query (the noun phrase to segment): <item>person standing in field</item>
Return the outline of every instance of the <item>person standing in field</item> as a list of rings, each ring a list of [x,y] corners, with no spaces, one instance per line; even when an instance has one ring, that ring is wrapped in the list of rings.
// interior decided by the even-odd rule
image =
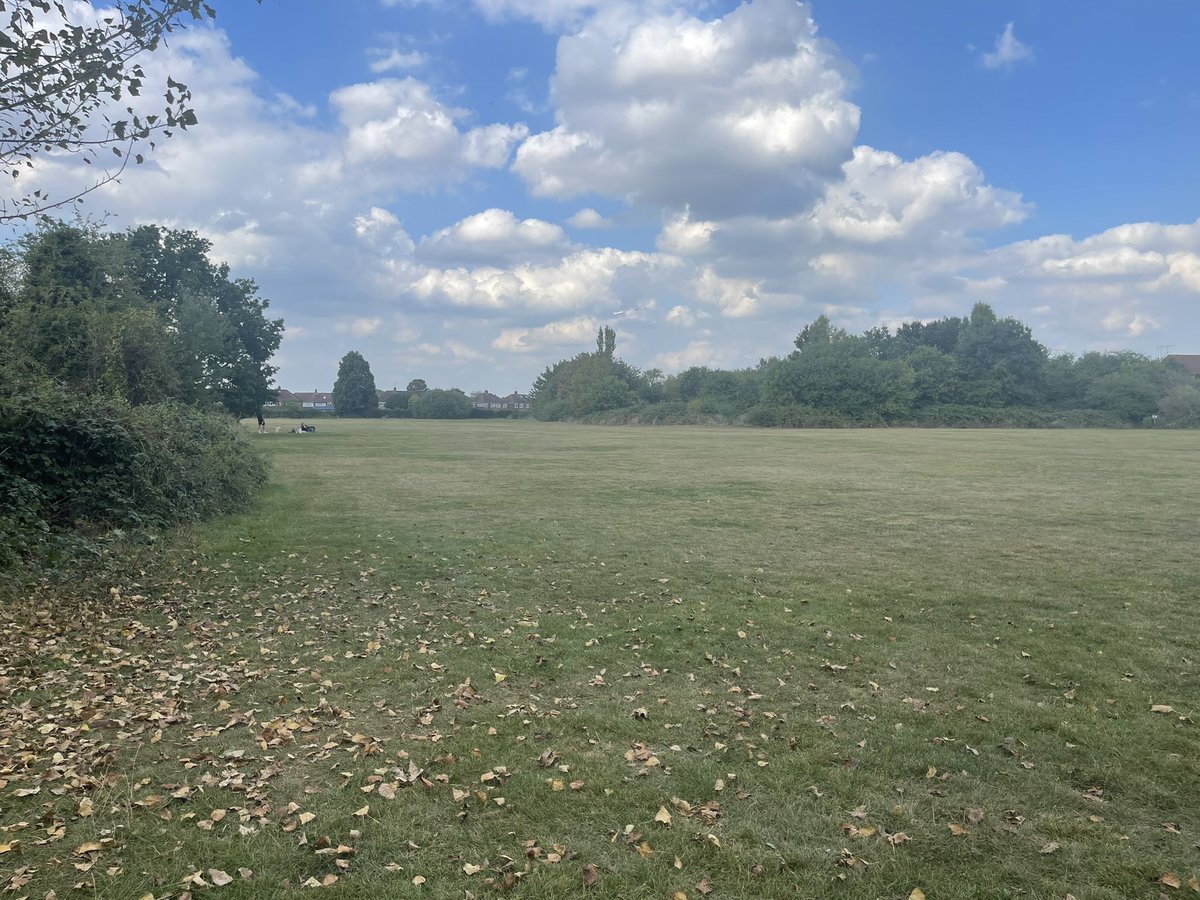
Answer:
[[[258,428],[258,434],[266,434],[266,425],[264,417],[260,408],[256,413]]]

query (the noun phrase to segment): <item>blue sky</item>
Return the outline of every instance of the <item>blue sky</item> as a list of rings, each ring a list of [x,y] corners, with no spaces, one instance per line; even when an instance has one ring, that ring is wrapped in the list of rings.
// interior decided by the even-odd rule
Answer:
[[[1200,5],[1189,2],[836,2],[660,0],[343,0],[339,4],[225,1],[214,28],[191,29],[154,57],[149,74],[170,72],[191,85],[201,125],[162,144],[149,164],[89,201],[121,224],[155,220],[206,234],[237,274],[255,278],[288,326],[277,380],[293,390],[328,389],[346,350],[363,352],[382,387],[423,377],[432,385],[524,391],[546,364],[588,348],[599,324],[618,327],[618,353],[640,367],[743,366],[789,350],[791,336],[822,312],[851,330],[964,312],[980,299],[1029,323],[1045,345],[1061,351],[1124,348],[1200,353],[1200,76],[1193,37],[1200,32]],[[52,190],[80,177],[67,160],[50,160],[38,172]]]

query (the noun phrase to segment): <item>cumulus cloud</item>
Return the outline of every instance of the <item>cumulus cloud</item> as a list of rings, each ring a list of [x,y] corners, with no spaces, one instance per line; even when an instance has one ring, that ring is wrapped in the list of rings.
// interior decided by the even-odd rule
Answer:
[[[1032,61],[1034,57],[1032,48],[1018,40],[1014,33],[1014,22],[1009,22],[1002,33],[996,38],[994,50],[981,55],[980,62],[983,67],[994,70],[1011,68],[1020,62]]]
[[[709,248],[710,238],[717,226],[715,222],[703,221],[695,221],[690,218],[690,210],[685,211],[666,223],[658,239],[658,248],[663,251],[683,255],[695,255],[701,253]]]
[[[711,366],[716,362],[720,355],[717,348],[707,341],[702,340],[689,342],[683,349],[661,353],[654,357],[653,364],[657,367],[669,372],[678,372],[696,366]]]
[[[590,192],[678,210],[688,206],[702,219],[752,213],[799,211],[818,196],[826,183],[838,177],[858,131],[859,109],[847,99],[846,67],[818,34],[806,7],[789,0],[756,0],[710,22],[677,11],[640,19],[596,17],[584,31],[560,39],[552,94],[558,108],[558,127],[531,136],[520,145],[512,168],[536,195],[563,199]]]
[[[695,324],[697,320],[696,316],[687,306],[681,305],[676,305],[669,310],[666,317],[666,321],[671,324],[685,328],[689,328]]]
[[[495,348],[511,352],[524,353],[545,350],[552,347],[573,346],[587,343],[595,334],[599,326],[597,318],[585,316],[550,323],[537,327],[504,329],[492,343]]]
[[[1018,194],[989,186],[977,166],[965,155],[955,152],[936,152],[907,162],[892,153],[860,145],[843,168],[845,180],[829,186],[811,216],[820,229],[851,243],[868,244],[907,239],[921,232],[965,234],[970,231],[999,228],[1022,221],[1031,209]]]
[[[456,124],[467,116],[466,110],[448,107],[434,97],[429,85],[411,77],[400,79],[383,79],[336,89],[329,98],[345,131],[341,158],[336,162],[343,172],[353,168],[359,176],[367,175],[378,183],[412,190],[460,180],[468,167],[500,168],[507,164],[513,146],[528,132],[524,125],[494,124],[463,131]]]
[[[723,316],[737,318],[753,315],[759,309],[759,284],[749,279],[728,278],[720,276],[710,267],[705,267],[693,284],[696,295],[699,299],[718,305]]]
[[[412,295],[425,302],[481,310],[574,310],[619,304],[619,298],[626,295],[638,296],[637,291],[646,289],[656,273],[672,265],[671,260],[642,252],[605,248],[575,252],[553,265],[518,265],[507,269],[494,267],[439,269],[428,270],[412,287]]]
[[[421,261],[445,266],[470,265],[504,266],[522,262],[547,262],[560,259],[573,248],[560,226],[533,218],[518,220],[511,211],[492,208],[471,216],[422,240],[416,255]]]
[[[605,228],[613,225],[612,220],[603,216],[593,208],[587,207],[580,210],[566,220],[569,225],[577,228],[590,229]]]

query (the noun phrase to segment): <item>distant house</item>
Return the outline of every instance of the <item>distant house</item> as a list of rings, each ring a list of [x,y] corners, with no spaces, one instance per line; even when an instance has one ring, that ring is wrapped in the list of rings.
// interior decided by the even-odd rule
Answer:
[[[306,409],[323,410],[333,410],[334,406],[332,394],[324,392],[318,392],[290,392],[294,398],[294,402],[298,402],[302,408]]]
[[[276,392],[274,400],[266,404],[267,407],[280,407],[290,404],[299,404],[300,402],[296,395],[285,389],[281,389]]]
[[[482,391],[474,394],[471,399],[473,408],[477,409],[498,410],[522,410],[531,408],[531,402],[529,397],[515,392],[503,398],[488,391]]]
[[[1169,354],[1166,359],[1180,363],[1186,371],[1195,376],[1200,377],[1200,354]]]
[[[409,392],[403,390],[394,389],[390,390],[376,390],[378,407],[380,410],[388,408],[387,404],[389,400],[395,397],[407,397]]]
[[[498,396],[488,391],[483,391],[473,394],[471,400],[473,409],[503,409],[503,400]]]

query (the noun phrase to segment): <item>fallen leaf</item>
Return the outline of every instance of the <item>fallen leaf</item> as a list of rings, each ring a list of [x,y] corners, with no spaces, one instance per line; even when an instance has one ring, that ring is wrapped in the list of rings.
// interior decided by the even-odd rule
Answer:
[[[1174,712],[1174,710],[1172,706],[1160,704],[1156,704],[1151,706],[1151,712],[1162,714],[1170,714]]]
[[[669,827],[672,823],[672,817],[669,811],[661,805],[655,817],[655,821]]]
[[[596,883],[599,877],[599,873],[598,868],[593,864],[589,863],[582,866],[582,870],[585,886],[590,887]]]
[[[706,896],[714,890],[713,886],[709,878],[705,876],[697,883],[696,888],[701,894]]]
[[[926,900],[926,896],[922,890],[918,887],[912,890],[909,896],[909,900]]]
[[[474,875],[481,871],[482,867],[478,865],[467,863],[462,867],[465,874],[470,875]]]
[[[1057,841],[1052,841],[1043,846],[1040,850],[1040,853],[1048,855],[1054,853],[1060,849],[1060,845]]]
[[[353,816],[361,818],[367,816],[369,812],[370,807],[369,804],[353,812]]]
[[[1161,883],[1174,889],[1179,889],[1182,885],[1182,880],[1177,874],[1170,872],[1162,875],[1158,880]]]
[[[423,885],[426,881],[426,878],[422,875],[417,875],[412,878],[412,883],[417,886]]]
[[[213,883],[217,886],[225,886],[233,882],[233,878],[223,870],[211,869],[207,871]]]
[[[966,828],[956,823],[951,823],[948,827],[952,834],[956,836],[964,836],[969,834],[969,830]]]

